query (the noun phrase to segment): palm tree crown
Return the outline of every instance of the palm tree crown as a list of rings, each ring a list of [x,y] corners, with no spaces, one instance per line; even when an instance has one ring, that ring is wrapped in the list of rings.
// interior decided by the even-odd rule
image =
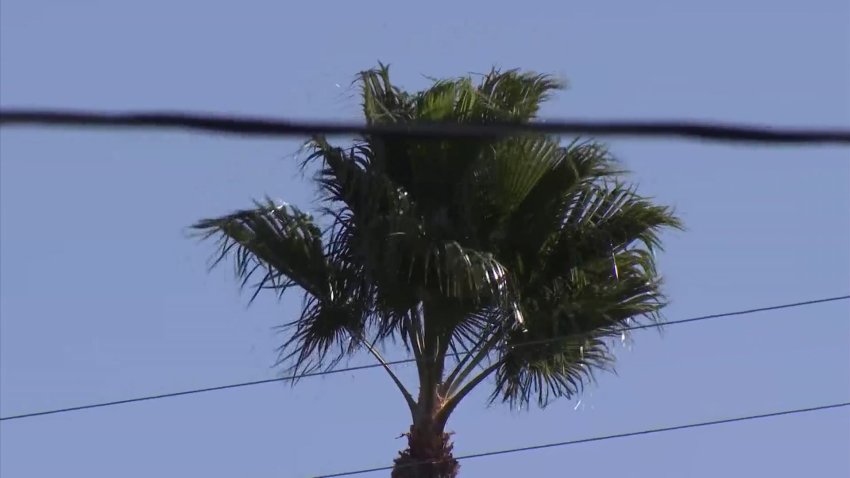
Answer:
[[[301,316],[285,326],[289,331],[280,359],[298,373],[331,366],[347,355],[365,349],[383,363],[377,346],[388,339],[399,339],[416,361],[420,392],[414,397],[389,368],[385,367],[405,398],[413,419],[412,434],[425,429],[431,435],[442,436],[446,421],[460,400],[487,377],[494,377],[491,399],[517,405],[540,404],[577,393],[595,369],[610,367],[613,358],[606,339],[617,335],[634,320],[657,321],[664,302],[654,258],[662,229],[681,227],[669,208],[656,205],[619,179],[623,173],[604,146],[590,140],[562,145],[557,137],[527,134],[498,139],[426,139],[403,136],[362,136],[346,147],[333,146],[322,136],[309,140],[310,154],[303,165],[319,165],[315,178],[329,226],[324,228],[309,214],[293,206],[258,201],[255,208],[197,222],[195,226],[203,235],[221,240],[217,261],[234,256],[238,275],[245,285],[254,275],[259,279],[255,295],[265,288],[281,293],[294,285],[305,293]],[[363,107],[367,123],[430,121],[477,124],[532,121],[541,105],[561,84],[549,76],[515,71],[492,71],[476,83],[469,77],[436,82],[424,92],[408,93],[391,84],[387,66],[360,73]],[[438,460],[412,438],[408,455]],[[455,476],[456,462],[444,470],[426,476]]]

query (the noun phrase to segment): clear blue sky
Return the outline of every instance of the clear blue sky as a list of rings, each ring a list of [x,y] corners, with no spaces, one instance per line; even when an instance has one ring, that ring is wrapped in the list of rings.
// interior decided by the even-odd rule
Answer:
[[[356,72],[382,61],[391,63],[396,81],[413,90],[428,85],[424,75],[440,77],[483,71],[494,65],[566,75],[573,87],[548,104],[544,116],[578,118],[700,118],[794,125],[850,125],[850,5],[846,0],[511,2],[363,2],[3,0],[0,7],[0,105],[111,109],[166,108],[330,119],[359,117],[356,92],[347,88]],[[313,191],[294,168],[295,140],[253,140],[158,132],[4,129],[0,134],[0,414],[7,415],[276,376],[272,326],[292,318],[300,301],[261,298],[250,308],[227,267],[207,274],[206,261],[213,248],[184,238],[184,227],[200,217],[230,212],[265,194],[307,206]],[[300,477],[389,464],[404,443],[395,438],[409,426],[403,402],[382,371],[375,370],[304,380],[297,388],[276,384],[0,423],[0,473],[3,477],[86,476]],[[847,149],[750,147],[678,141],[612,140],[611,144],[646,192],[677,208],[690,230],[669,236],[661,264],[672,300],[668,319],[848,293],[850,287],[850,162]],[[485,405],[486,390],[469,398],[452,419],[458,455],[841,401],[850,398],[850,306],[846,302],[716,321],[636,333],[632,349],[620,349],[619,376],[601,374],[580,403],[563,401],[544,411],[519,412]],[[841,410],[474,460],[462,462],[462,476],[770,477],[850,477],[850,410]]]

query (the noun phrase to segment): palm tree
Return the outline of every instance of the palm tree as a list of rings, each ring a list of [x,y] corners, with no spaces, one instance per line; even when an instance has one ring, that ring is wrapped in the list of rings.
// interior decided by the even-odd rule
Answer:
[[[459,470],[445,424],[462,399],[488,378],[494,378],[491,400],[525,407],[535,401],[542,407],[554,399],[576,395],[596,370],[612,367],[611,341],[635,320],[658,321],[664,302],[654,258],[662,229],[681,227],[669,208],[654,204],[618,179],[623,172],[603,146],[590,140],[562,145],[556,137],[528,134],[500,139],[426,139],[409,136],[362,136],[346,147],[333,146],[323,137],[311,138],[305,166],[319,162],[315,178],[319,187],[325,228],[302,209],[265,200],[248,209],[194,224],[201,236],[220,240],[215,262],[233,256],[243,286],[254,276],[259,277],[254,296],[267,289],[279,294],[294,286],[306,295],[300,317],[287,324],[288,338],[280,349],[280,361],[296,374],[334,366],[344,357],[365,349],[379,361],[403,396],[411,415],[407,449],[396,458],[392,477],[455,477]],[[471,77],[438,81],[425,91],[410,94],[392,85],[386,65],[359,74],[366,123],[441,121],[459,123],[526,122],[534,119],[541,103],[562,84],[547,75],[493,70],[476,83]],[[399,340],[416,362],[419,385],[417,394],[406,387],[383,358],[378,347],[388,340]]]

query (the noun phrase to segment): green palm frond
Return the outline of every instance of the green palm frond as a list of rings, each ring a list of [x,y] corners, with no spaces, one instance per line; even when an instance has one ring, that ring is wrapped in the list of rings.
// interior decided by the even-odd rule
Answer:
[[[496,372],[497,388],[492,396],[514,404],[526,405],[535,398],[539,406],[545,406],[551,398],[568,397],[579,392],[594,369],[610,369],[615,359],[605,344],[605,338],[619,336],[624,328],[639,320],[658,321],[665,302],[661,289],[661,280],[655,269],[653,250],[659,247],[658,232],[663,229],[680,227],[678,220],[665,208],[652,205],[632,189],[616,183],[609,185],[601,183],[578,189],[566,204],[561,229],[552,231],[552,239],[543,250],[541,262],[524,284],[522,305],[527,321],[526,330],[513,332],[505,344],[504,363]]]
[[[557,142],[551,138],[527,136],[510,141],[505,141],[492,145],[480,155],[468,174],[459,185],[460,194],[464,199],[459,206],[466,223],[470,225],[479,247],[501,239],[501,230],[506,226],[506,222],[521,205],[543,177],[561,160]]]
[[[594,184],[577,192],[568,204],[560,231],[553,235],[543,254],[545,262],[540,270],[544,277],[552,277],[563,273],[558,264],[567,264],[574,268],[601,259],[617,277],[620,266],[617,256],[629,248],[646,253],[645,266],[649,268],[645,273],[655,275],[653,256],[654,251],[661,248],[659,232],[669,229],[681,229],[682,225],[669,208],[652,204],[649,200],[638,195],[632,187],[615,183],[611,184]]]
[[[310,215],[288,205],[277,205],[269,199],[262,203],[258,202],[255,209],[238,211],[219,218],[201,220],[193,226],[203,238],[218,238],[219,248],[213,266],[231,255],[235,260],[236,274],[242,281],[243,286],[258,273],[262,274],[251,300],[263,289],[275,289],[280,295],[291,286],[297,286],[305,292],[305,306],[300,318],[284,327],[294,329],[291,337],[280,350],[282,359],[294,359],[293,370],[300,370],[320,365],[333,344],[339,345],[341,353],[352,352],[358,344],[349,342],[351,332],[362,332],[364,320],[364,304],[356,300],[361,297],[352,290],[356,285],[346,270],[326,257],[320,230]]]
[[[500,398],[512,405],[527,405],[534,400],[543,408],[551,399],[561,397],[568,398],[580,392],[595,369],[613,370],[614,357],[605,340],[620,336],[625,328],[642,320],[656,321],[660,319],[659,312],[665,303],[658,291],[658,282],[643,282],[644,276],[631,277],[632,269],[628,268],[629,277],[600,286],[598,281],[581,281],[555,284],[539,296],[526,300],[524,313],[528,323],[525,330],[515,330],[506,340],[501,358],[503,362],[496,372],[496,389],[490,399]]]
[[[232,254],[235,258],[236,274],[242,281],[243,287],[258,270],[265,273],[256,285],[257,292],[263,289],[276,289],[281,293],[293,284],[319,297],[328,292],[329,265],[325,259],[320,230],[313,221],[312,216],[291,205],[278,205],[269,199],[264,202],[255,202],[256,208],[251,210],[241,210],[225,216],[198,221],[193,227],[203,239],[217,237],[219,244],[219,250],[213,262],[213,267]]]
[[[465,248],[455,240],[436,245],[424,258],[424,269],[426,273],[422,286],[443,298],[480,307],[480,304],[499,304],[508,299],[508,272],[493,255]]]
[[[557,236],[563,225],[566,212],[575,201],[575,197],[596,184],[620,172],[615,161],[605,150],[595,143],[577,141],[565,147],[560,147],[550,154],[528,156],[517,162],[524,163],[524,169],[533,170],[534,182],[529,181],[516,197],[517,204],[504,208],[512,213],[507,218],[499,223],[499,227],[489,232],[491,240],[495,241],[500,259],[523,281],[529,280],[529,274],[547,264],[545,250]],[[509,168],[504,173],[511,176],[522,174]]]
[[[483,106],[485,117],[491,121],[513,121],[522,122],[534,119],[542,103],[548,100],[552,93],[565,87],[566,83],[549,75],[527,72],[523,73],[515,69],[504,71],[492,69],[483,79],[478,89],[480,102]]]
[[[363,336],[368,318],[368,305],[363,303],[363,297],[355,292],[348,290],[344,281],[337,279],[334,289],[338,289],[331,297],[319,298],[306,294],[300,317],[296,320],[281,327],[281,331],[290,336],[278,350],[279,355],[278,364],[291,364],[289,370],[294,374],[308,373],[321,368],[328,370],[336,366],[342,358],[359,350],[363,344],[357,339]]]
[[[467,91],[466,85],[471,86],[467,80],[436,80],[429,89],[416,96],[415,106],[417,119],[423,121],[457,121],[464,116],[465,110],[470,107],[462,102],[464,92]]]
[[[393,122],[408,121],[413,119],[413,104],[411,95],[407,94],[391,83],[389,73],[389,65],[379,64],[378,68],[367,70],[360,73],[359,78],[363,100],[363,112],[368,124],[387,122]]]
[[[589,336],[550,342],[537,342],[532,346],[523,346],[522,340],[502,357],[502,364],[495,372],[495,388],[490,397],[491,403],[500,399],[512,407],[526,407],[534,400],[541,409],[557,398],[569,398],[582,392],[586,384],[593,379],[594,370],[611,370],[613,360],[606,341]]]

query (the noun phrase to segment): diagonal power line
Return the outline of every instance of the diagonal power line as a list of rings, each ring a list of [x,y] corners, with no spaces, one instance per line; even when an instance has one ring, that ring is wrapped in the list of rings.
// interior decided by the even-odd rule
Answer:
[[[272,379],[268,379],[174,392],[92,404],[1,417],[0,421],[13,420],[92,409],[196,394],[266,384],[276,382],[293,381],[305,378],[383,367],[380,363],[370,364],[294,375]],[[797,302],[699,316],[661,323],[646,324],[623,327],[622,332],[636,330],[697,322],[735,316],[748,315],[763,312],[807,306],[850,299],[850,295],[844,295]],[[563,340],[572,336],[564,336],[538,341],[531,341],[517,346],[528,346]],[[385,362],[391,366],[414,362],[414,359],[402,359]]]
[[[850,406],[850,402],[843,402],[806,408],[786,410],[776,412],[723,419],[658,428],[573,440],[508,449],[471,454],[454,457],[457,461],[478,458],[516,453],[595,442],[667,432],[754,420],[836,409]],[[317,476],[313,478],[334,478],[382,471],[393,470],[393,465]],[[424,461],[416,463],[410,463],[403,467],[407,467],[430,463]]]
[[[565,134],[583,134],[601,136],[672,137],[718,141],[797,144],[808,143],[831,143],[850,144],[850,128],[787,128],[726,123],[677,120],[649,121],[583,121],[543,120],[525,124],[510,123],[470,124],[418,122],[414,123],[389,123],[366,125],[357,123],[296,121],[258,117],[239,117],[227,115],[164,111],[154,112],[103,112],[79,110],[25,109],[0,109],[0,126],[21,126],[26,125],[47,126],[178,129],[248,136],[301,136],[318,134],[335,135],[398,135],[434,138],[486,138],[510,136],[522,133]]]

